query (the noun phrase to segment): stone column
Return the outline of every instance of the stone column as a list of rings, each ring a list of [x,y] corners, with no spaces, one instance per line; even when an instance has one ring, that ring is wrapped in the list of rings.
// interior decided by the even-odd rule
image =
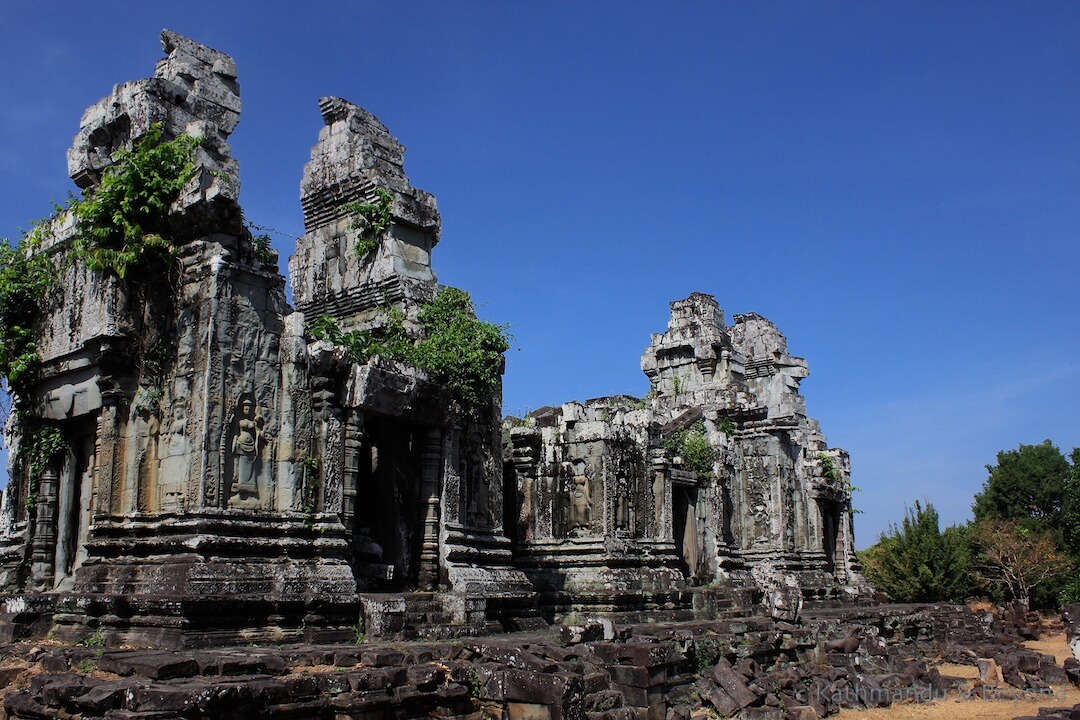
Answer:
[[[119,414],[115,397],[108,397],[102,409],[98,421],[96,457],[98,462],[97,477],[97,500],[95,508],[96,513],[108,515],[114,512],[113,502],[116,495],[117,475],[116,471],[117,463],[116,455],[120,439]]]
[[[68,550],[75,545],[73,535],[77,532],[79,515],[77,487],[78,483],[75,474],[75,459],[72,455],[63,465],[56,493],[56,539],[55,544],[54,579],[61,579],[67,575],[72,565],[72,560]]]
[[[511,521],[517,522],[513,530],[518,540],[527,542],[533,540],[535,535],[536,509],[538,505],[536,484],[539,456],[539,433],[532,428],[517,427],[510,429],[514,475],[504,492],[516,493],[519,514],[514,519],[506,518],[507,530]]]
[[[55,578],[56,529],[57,512],[58,474],[54,463],[50,462],[38,480],[34,535],[31,546],[31,588],[38,591],[52,590]]]
[[[440,468],[442,464],[442,444],[441,431],[437,428],[432,428],[427,431],[421,453],[421,484],[420,491],[423,534],[420,558],[419,581],[420,590],[432,590],[437,587],[439,580],[440,491]]]
[[[343,509],[343,501],[345,454],[344,429],[341,420],[334,414],[330,414],[325,423],[325,440],[322,471],[323,481],[323,487],[322,512],[336,514],[340,519]]]
[[[346,419],[345,428],[342,505],[342,515],[341,520],[350,533],[355,531],[357,485],[360,469],[362,445],[364,428],[363,417],[359,412],[350,412]]]
[[[649,447],[650,456],[651,500],[650,504],[652,508],[652,536],[656,539],[673,541],[673,533],[671,515],[668,509],[671,505],[671,493],[670,484],[667,480],[667,472],[668,466],[666,454],[663,447]]]

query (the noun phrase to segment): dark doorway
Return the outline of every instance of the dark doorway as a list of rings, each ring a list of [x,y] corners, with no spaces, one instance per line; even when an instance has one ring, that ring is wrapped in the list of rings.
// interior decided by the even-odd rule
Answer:
[[[417,586],[422,538],[420,488],[421,473],[420,450],[425,435],[423,429],[390,419],[367,417],[365,423],[359,463],[356,494],[355,533],[369,538],[381,548],[380,563],[392,567],[392,576],[385,581],[385,590],[405,590]]]
[[[825,557],[827,573],[835,574],[837,545],[839,530],[839,522],[840,514],[838,504],[827,500],[820,500],[819,505],[821,513],[823,538],[823,550]]]
[[[702,541],[699,535],[697,519],[697,501],[698,491],[696,487],[675,484],[672,489],[672,498],[673,502],[672,513],[674,542],[680,559],[680,564],[688,579],[696,584],[698,580]]]

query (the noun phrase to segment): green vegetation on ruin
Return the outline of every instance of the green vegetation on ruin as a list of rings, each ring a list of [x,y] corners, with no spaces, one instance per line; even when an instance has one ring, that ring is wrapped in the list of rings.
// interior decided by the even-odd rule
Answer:
[[[36,340],[42,305],[57,287],[57,272],[50,255],[42,250],[45,223],[37,224],[15,247],[5,241],[0,244],[0,373],[11,390],[21,397],[36,378],[40,363]]]
[[[474,416],[483,409],[499,386],[503,361],[502,354],[510,347],[505,327],[478,320],[468,292],[444,286],[432,301],[421,306],[416,317],[423,332],[423,339],[413,343],[404,327],[405,315],[400,309],[388,308],[385,312],[385,325],[369,330],[342,331],[335,319],[327,315],[320,316],[307,327],[314,338],[330,341],[345,348],[352,362],[365,363],[376,355],[403,362],[426,370],[434,380],[445,385],[465,412]]]
[[[665,440],[664,446],[671,458],[678,457],[682,459],[684,467],[700,477],[709,477],[713,471],[713,464],[717,457],[717,451],[710,443],[703,422],[698,422],[686,428],[671,433]]]
[[[32,511],[37,502],[37,492],[39,481],[47,468],[50,461],[57,453],[64,451],[67,447],[67,443],[59,428],[52,424],[38,421],[35,427],[27,433],[19,447],[19,458],[28,465],[28,470],[30,483],[25,501],[26,511]]]
[[[357,257],[362,259],[377,249],[392,225],[392,214],[393,194],[382,188],[376,188],[374,192],[376,196],[374,202],[366,203],[352,203],[344,205],[343,209],[354,217],[349,226],[351,230],[359,230],[359,235],[354,249]]]
[[[164,141],[161,123],[154,123],[133,149],[116,151],[111,164],[103,171],[100,184],[88,192],[84,199],[74,204],[72,209],[79,222],[79,237],[75,244],[75,251],[91,269],[109,272],[122,279],[134,268],[153,258],[169,257],[175,250],[167,222],[169,208],[197,170],[193,153],[202,140],[188,136]]]

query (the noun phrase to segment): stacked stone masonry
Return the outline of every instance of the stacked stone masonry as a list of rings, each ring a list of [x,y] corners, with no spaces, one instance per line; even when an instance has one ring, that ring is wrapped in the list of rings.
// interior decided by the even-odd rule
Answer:
[[[811,614],[797,625],[766,618],[629,627],[600,623],[566,630],[558,639],[549,632],[456,642],[225,648],[176,652],[28,644],[0,645],[0,685],[8,685],[0,712],[11,718],[91,718],[177,720],[188,718],[431,718],[535,720],[683,720],[705,717],[737,717],[746,720],[807,720],[831,715],[843,708],[862,709],[976,695],[980,690],[1046,692],[1046,698],[1063,697],[1064,673],[1051,657],[1018,648],[1019,640],[1035,628],[1025,622],[1014,626],[1007,614],[973,612],[964,606],[892,606]],[[998,662],[1013,685],[1004,688],[942,674],[924,658],[971,666]]]
[[[48,636],[71,641],[99,631],[107,643],[187,647],[246,642],[327,642],[352,638],[359,624],[373,634],[439,637],[531,628],[584,611],[630,620],[716,617],[763,599],[775,617],[792,619],[804,599],[833,601],[866,596],[853,550],[848,456],[828,445],[797,391],[807,363],[788,354],[783,334],[758,315],[738,315],[730,327],[713,297],[697,293],[673,304],[668,330],[653,337],[641,364],[653,388],[646,398],[614,397],[541,409],[526,418],[502,420],[499,388],[469,413],[429,372],[380,355],[355,363],[341,347],[311,335],[311,322],[327,315],[345,332],[381,331],[396,318],[412,340],[422,340],[421,309],[441,291],[431,264],[441,225],[434,196],[412,186],[403,170],[404,148],[372,113],[337,97],[318,101],[324,124],[300,182],[305,232],[289,262],[295,308],[289,306],[273,252],[245,226],[238,201],[239,169],[227,143],[241,109],[236,66],[228,56],[166,30],[153,77],[119,86],[86,112],[67,158],[71,178],[91,196],[109,165],[159,125],[166,139],[196,136],[195,172],[163,218],[177,255],[173,274],[122,279],[77,261],[58,263],[60,290],[39,321],[40,377],[23,403],[33,411],[10,425],[10,481],[0,507],[0,639]],[[33,424],[57,428],[65,442],[36,477],[20,446]],[[390,221],[373,252],[357,252],[357,206],[387,199]],[[79,237],[79,221],[68,211],[51,220],[41,252],[66,258]],[[705,465],[680,455],[678,438],[704,441]]]

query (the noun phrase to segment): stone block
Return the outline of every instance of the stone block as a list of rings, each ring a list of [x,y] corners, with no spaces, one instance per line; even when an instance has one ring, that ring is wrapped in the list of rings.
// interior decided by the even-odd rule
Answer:
[[[143,712],[161,712],[182,713],[195,707],[195,697],[202,688],[190,685],[180,686],[169,686],[157,684],[151,686],[133,689],[128,693],[125,704],[128,709]],[[204,684],[205,688],[209,688],[210,684]]]
[[[109,710],[121,707],[126,693],[131,687],[131,682],[104,682],[90,689],[72,700],[71,705],[78,711],[88,715],[100,715]]]
[[[509,669],[503,672],[505,698],[510,701],[532,702],[564,708],[574,701],[580,701],[582,694],[582,679],[578,676],[559,673],[540,673]]]
[[[731,717],[742,707],[722,688],[714,686],[702,693],[702,697],[711,704],[718,714],[722,717]]]
[[[826,653],[826,662],[830,665],[836,667],[854,668],[859,666],[861,662],[860,655],[853,653]]]
[[[640,666],[651,668],[668,662],[671,655],[671,647],[666,643],[645,644],[632,643],[628,644],[617,644],[619,660]]]
[[[600,691],[591,693],[586,690],[585,697],[585,710],[588,712],[602,712],[620,707],[624,704],[624,699],[622,694],[616,690],[612,689],[606,689]]]
[[[0,688],[8,687],[21,674],[31,667],[29,663],[17,661],[5,667],[0,667]]]
[[[46,672],[55,673],[66,673],[70,668],[70,664],[67,658],[62,654],[57,653],[43,656],[39,662],[40,667]]]
[[[758,696],[749,688],[740,674],[736,672],[728,661],[722,659],[713,667],[712,676],[717,686],[723,689],[735,702],[740,709],[755,702]]]
[[[1013,652],[1009,654],[1010,665],[1014,665],[1017,670],[1026,674],[1036,674],[1039,672],[1041,660],[1039,654],[1032,652]]]
[[[429,690],[435,688],[445,680],[445,674],[441,668],[433,664],[426,664],[424,665],[415,665],[408,667],[406,672],[407,682],[411,685],[423,690]]]
[[[366,691],[388,689],[407,682],[407,669],[403,667],[386,667],[384,668],[366,668],[360,671],[352,672],[348,674],[350,686],[353,691]]]
[[[199,663],[192,657],[187,657],[170,654],[158,654],[141,651],[122,651],[118,652],[106,652],[98,661],[99,670],[125,676],[136,676],[159,680],[194,677],[199,671]]]
[[[583,677],[583,691],[586,697],[601,692],[608,687],[611,678],[607,673],[601,672],[586,672]]]
[[[395,666],[399,666],[404,662],[405,654],[399,651],[385,648],[363,649],[360,654],[360,660],[364,665],[376,667]]]
[[[997,662],[992,658],[979,658],[977,661],[979,673],[980,681],[996,686],[1004,683],[1001,669]]]
[[[623,696],[627,705],[642,708],[648,707],[649,703],[649,696],[648,691],[644,688],[619,684],[615,683],[612,687],[620,692]]]
[[[629,665],[613,665],[609,669],[611,679],[613,683],[640,688],[645,688],[650,686],[655,683],[650,682],[650,673],[648,669]]]

